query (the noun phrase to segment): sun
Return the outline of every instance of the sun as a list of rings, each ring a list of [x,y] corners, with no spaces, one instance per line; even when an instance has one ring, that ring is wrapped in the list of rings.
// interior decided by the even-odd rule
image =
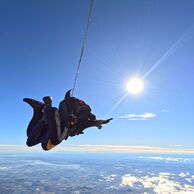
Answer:
[[[136,94],[140,93],[143,89],[143,81],[141,79],[137,78],[133,78],[129,80],[126,85],[127,87],[128,92],[132,94]]]

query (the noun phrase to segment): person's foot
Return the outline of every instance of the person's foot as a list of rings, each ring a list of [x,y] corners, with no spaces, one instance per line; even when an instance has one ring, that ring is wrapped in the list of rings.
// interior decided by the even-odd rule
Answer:
[[[46,105],[51,105],[52,103],[52,97],[50,96],[47,96],[43,97],[43,100]]]
[[[52,97],[50,96],[46,96],[42,98],[44,99],[43,100],[45,104],[45,107],[48,108],[52,107]]]
[[[49,115],[48,111],[51,110],[52,106],[52,97],[48,96],[44,96],[46,97],[43,97],[44,104],[45,104],[43,109],[43,113],[42,120],[46,123],[44,124],[48,124],[48,113]]]
[[[43,109],[45,104],[36,100],[29,98],[24,98],[23,101],[27,103],[34,109]]]

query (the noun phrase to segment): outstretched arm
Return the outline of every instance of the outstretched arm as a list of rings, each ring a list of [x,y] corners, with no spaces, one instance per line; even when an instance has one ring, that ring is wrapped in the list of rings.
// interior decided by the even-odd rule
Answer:
[[[101,129],[103,124],[107,124],[108,123],[112,120],[114,119],[112,118],[105,120],[85,120],[84,122],[80,123],[76,126],[76,132],[75,132],[69,135],[71,136],[80,135],[78,134],[83,134],[83,132],[86,128],[93,127],[98,127],[96,128]]]

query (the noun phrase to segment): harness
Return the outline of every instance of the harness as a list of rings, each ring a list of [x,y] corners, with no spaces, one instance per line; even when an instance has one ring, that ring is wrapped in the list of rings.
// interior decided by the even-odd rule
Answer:
[[[67,122],[70,127],[74,127],[77,123],[78,119],[77,118],[79,117],[74,114],[74,110],[71,110],[69,116],[70,121],[69,119],[68,122]],[[77,100],[76,105],[76,106],[83,105],[87,105],[84,101],[76,98],[76,102]]]

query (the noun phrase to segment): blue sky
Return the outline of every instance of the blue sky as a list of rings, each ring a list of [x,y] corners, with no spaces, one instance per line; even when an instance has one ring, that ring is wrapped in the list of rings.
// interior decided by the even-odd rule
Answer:
[[[93,128],[87,130],[85,134],[69,139],[61,144],[90,144],[103,145],[107,144],[122,145],[138,145],[165,146],[182,145],[186,147],[194,147],[193,139],[194,133],[193,121],[194,93],[194,53],[194,1],[190,0],[185,1],[181,0],[148,0],[144,1],[136,0],[106,0],[95,0],[92,21],[89,31],[86,48],[75,93],[75,95],[89,103],[98,118],[114,117],[113,121],[101,130]],[[9,0],[0,2],[0,58],[1,74],[0,78],[1,88],[1,108],[0,144],[25,144],[26,138],[26,128],[32,114],[31,108],[21,100],[25,97],[29,97],[41,100],[43,96],[49,95],[53,96],[53,103],[55,107],[64,97],[65,92],[72,87],[87,19],[89,0],[70,0],[62,1],[41,0],[17,1]],[[109,112],[112,108],[126,93],[125,85],[127,80],[135,76],[144,77],[145,88],[141,95],[136,96],[128,95],[113,112]],[[155,116],[142,120],[130,120],[119,117],[129,114],[144,115],[144,113],[150,113]]]

